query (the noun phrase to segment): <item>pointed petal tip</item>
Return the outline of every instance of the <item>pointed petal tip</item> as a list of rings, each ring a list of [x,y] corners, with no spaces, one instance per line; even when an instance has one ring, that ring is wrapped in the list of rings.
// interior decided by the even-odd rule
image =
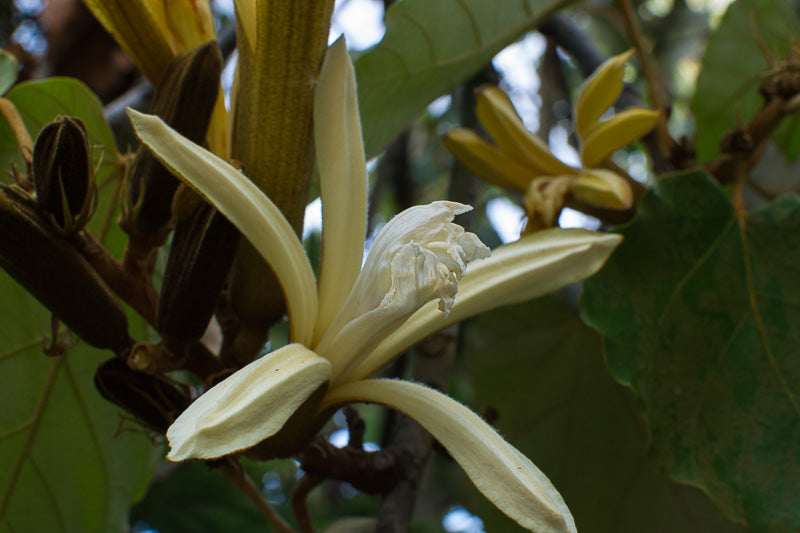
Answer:
[[[421,425],[444,446],[481,492],[504,513],[526,529],[540,533],[576,533],[574,520],[564,500],[543,472],[472,411],[444,394],[419,384],[400,380],[371,379],[348,383],[332,390],[326,399],[326,403],[332,405],[361,401],[379,403],[401,411]]]

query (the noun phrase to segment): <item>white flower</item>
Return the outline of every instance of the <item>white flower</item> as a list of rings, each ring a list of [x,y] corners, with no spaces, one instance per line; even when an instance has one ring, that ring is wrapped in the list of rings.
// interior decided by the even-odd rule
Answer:
[[[488,250],[474,235],[451,223],[454,215],[470,208],[453,202],[440,202],[408,209],[391,220],[377,236],[364,267],[360,268],[366,223],[366,177],[352,66],[341,39],[329,49],[315,96],[315,137],[323,210],[323,250],[318,284],[299,240],[274,204],[235,168],[171,130],[157,118],[129,112],[139,137],[167,167],[224,213],[269,263],[283,287],[289,314],[292,343],[258,359],[203,394],[172,425],[167,434],[171,447],[169,459],[210,458],[240,451],[278,434],[296,413],[311,408],[310,425],[317,413],[349,402],[377,402],[396,408],[419,422],[445,446],[479,488],[497,506],[524,527],[538,532],[575,532],[575,524],[563,500],[541,471],[470,410],[439,392],[412,382],[368,379],[394,357],[429,334],[485,310],[535,297],[586,277],[598,269],[621,238],[579,230],[548,230],[496,250],[491,257],[468,266],[469,261],[488,256]]]

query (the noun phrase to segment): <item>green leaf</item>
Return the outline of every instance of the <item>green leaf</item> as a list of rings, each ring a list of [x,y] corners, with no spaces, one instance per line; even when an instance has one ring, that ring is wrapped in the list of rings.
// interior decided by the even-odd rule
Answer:
[[[646,436],[629,392],[614,382],[605,369],[599,336],[580,321],[575,311],[557,297],[547,297],[494,311],[471,321],[461,344],[476,397],[469,403],[480,409],[490,405],[500,413],[495,427],[545,472],[565,499],[582,533],[610,533],[743,532],[740,528],[726,522],[716,514],[706,497],[697,490],[668,481],[648,458]],[[482,518],[486,531],[516,532],[521,530],[470,489],[467,508]]]
[[[582,305],[586,320],[606,336],[608,365],[616,379],[632,388],[649,426],[655,457],[673,479],[696,486],[707,492],[724,515],[758,532],[796,532],[800,527],[800,403],[800,367],[798,360],[800,281],[800,197],[788,194],[765,208],[748,214],[741,229],[730,201],[705,173],[694,172],[663,179],[642,199],[636,219],[621,231],[625,239],[602,271],[586,283]]]
[[[117,150],[114,137],[104,117],[102,104],[93,92],[81,82],[75,79],[54,77],[46,79],[22,83],[15,87],[5,96],[15,104],[26,127],[34,140],[43,126],[51,121],[58,115],[70,115],[79,117],[84,121],[94,148],[93,156],[95,164],[103,158],[96,178],[102,183],[117,167]],[[5,121],[0,120],[0,173],[9,170],[12,162],[24,170],[15,139]]]
[[[151,445],[149,436],[142,433],[139,426],[124,422],[120,410],[103,399],[93,385],[93,375],[98,364],[114,354],[97,350],[79,342],[62,356],[48,357],[42,353],[42,337],[50,334],[50,313],[4,273],[0,272],[0,405],[5,406],[0,411],[0,533],[23,532],[93,532],[128,531],[127,514],[131,503],[141,497],[162,453]],[[72,80],[59,79],[54,81],[23,84],[12,90],[9,96],[17,104],[29,130],[34,133],[57,114],[75,114],[85,121],[95,144],[103,143],[112,149],[104,167],[112,169],[116,156],[113,138],[105,125],[99,101],[82,85]],[[106,187],[101,184],[98,209],[89,226],[96,236],[105,235],[104,244],[116,253],[120,252],[126,240],[114,222],[116,180],[109,180]],[[0,127],[1,157],[16,152],[16,146],[4,122]],[[130,324],[141,330],[141,319]],[[104,226],[111,226],[110,234],[102,230]]]
[[[94,388],[93,377],[96,366],[110,355],[81,344],[70,348],[65,356],[47,357],[42,352],[42,328],[49,335],[49,314],[4,273],[0,273],[0,298],[4,318],[0,322],[0,405],[4,406],[0,411],[0,533],[72,532],[101,533],[127,530],[126,518],[130,503],[141,496],[153,471],[153,449],[147,436],[124,424],[118,409],[105,401]]]
[[[566,4],[566,0],[517,0],[504,2],[501,10],[495,3],[478,0],[405,0],[393,4],[386,14],[386,34],[380,43],[360,56],[355,62],[359,94],[359,102],[367,158],[375,156],[398,134],[420,115],[431,101],[447,92],[488,63],[494,55],[532,28],[544,18]]]
[[[766,46],[774,63],[785,60],[791,44],[800,32],[800,21],[790,2],[767,0],[738,0],[729,6],[719,26],[709,39],[698,78],[696,90],[691,106],[697,128],[695,142],[698,161],[706,161],[717,155],[719,141],[726,131],[737,126],[740,116],[742,123],[746,123],[762,105],[763,100],[758,93],[758,87],[770,66],[761,46]],[[800,138],[785,127],[775,133],[776,142],[789,153],[800,151]]]
[[[14,55],[4,50],[0,50],[0,94],[4,94],[17,81],[19,69],[18,63]]]

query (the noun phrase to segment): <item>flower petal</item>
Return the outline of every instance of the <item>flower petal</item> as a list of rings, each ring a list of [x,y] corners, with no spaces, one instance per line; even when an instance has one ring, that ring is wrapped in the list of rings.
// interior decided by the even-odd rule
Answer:
[[[532,299],[588,277],[598,270],[621,240],[619,235],[597,233],[586,230],[553,228],[525,236],[518,241],[493,250],[491,258],[471,264],[469,272],[459,283],[459,291],[451,313],[446,317],[437,311],[435,303],[428,303],[376,346],[353,372],[342,378],[348,380],[363,379],[372,375],[402,352],[436,331],[470,317],[497,307]]]
[[[490,143],[473,131],[465,128],[452,128],[442,137],[442,141],[446,148],[465,166],[477,175],[493,184],[510,191],[520,193],[524,191],[528,183],[537,175],[534,171],[508,156],[501,148]]]
[[[494,430],[472,411],[447,396],[425,386],[400,380],[372,379],[348,383],[334,389],[326,395],[324,406],[336,405],[358,401],[375,402],[397,409],[412,418],[434,436],[460,465],[480,491],[501,510],[525,528],[538,533],[560,533],[577,531],[570,512],[560,495],[543,473],[519,451],[502,439]]]
[[[634,55],[634,50],[630,50],[622,54],[612,57],[603,63],[588,77],[580,88],[575,99],[574,112],[575,128],[579,139],[585,140],[588,134],[588,129],[597,122],[606,110],[615,103],[623,88],[624,64]]]
[[[469,206],[453,202],[439,201],[426,206],[416,206],[402,212],[387,223],[375,238],[364,266],[348,298],[326,334],[316,347],[317,352],[331,361],[334,379],[340,374],[359,362],[365,348],[387,334],[403,320],[429,301],[438,301],[438,309],[447,314],[451,308],[459,280],[466,270],[466,264],[474,259],[488,256],[489,250],[475,235],[452,223],[454,216],[470,210]]]
[[[631,207],[633,203],[633,193],[630,185],[623,177],[612,171],[601,169],[582,170],[580,175],[573,181],[572,186],[573,197],[577,200],[595,206],[616,209],[626,209]]]
[[[299,344],[290,344],[249,364],[207,391],[190,405],[168,429],[167,434],[171,449],[167,457],[174,462],[193,458],[215,458],[248,448],[277,433],[294,413],[312,393],[327,383],[330,377],[330,364],[323,358]]]
[[[482,125],[504,152],[521,164],[531,167],[535,170],[535,175],[542,175],[549,176],[576,173],[575,169],[564,163],[554,156],[545,142],[527,130],[508,96],[496,86],[484,85],[477,90],[476,114]]]
[[[174,43],[173,49],[179,52],[192,49],[216,38],[213,18],[211,12],[210,5],[207,1],[187,0],[170,0],[165,2],[157,0],[153,3],[161,4],[163,9],[167,26]]]
[[[524,231],[524,235],[556,226],[558,222],[558,218],[565,204],[567,196],[576,176],[548,176],[534,179],[529,186],[523,197],[523,205],[528,219]]]
[[[314,129],[317,165],[322,203],[323,230],[319,280],[319,297],[320,307],[315,336],[316,342],[322,336],[344,303],[359,273],[363,253],[366,230],[367,202],[367,184],[366,167],[356,93],[355,73],[347,51],[344,39],[340,38],[328,50],[315,91],[314,114]]]
[[[615,151],[638,139],[650,131],[658,121],[659,115],[657,111],[640,108],[630,108],[614,115],[609,119],[594,125],[589,131],[588,137],[584,139],[581,148],[581,160],[586,168],[595,167]]]
[[[138,135],[160,161],[178,177],[197,191],[229,219],[254,246],[274,270],[284,291],[290,314],[293,340],[305,344],[310,344],[317,315],[317,298],[315,278],[305,252],[291,227],[277,207],[251,182],[242,174],[222,159],[186,139],[164,124],[159,118],[139,113],[129,109],[128,113]]]
[[[149,5],[151,1],[135,0],[84,0],[86,5],[131,58],[144,75],[155,85],[159,82],[167,66],[174,55],[170,46],[167,27],[162,8],[160,13],[154,13]]]

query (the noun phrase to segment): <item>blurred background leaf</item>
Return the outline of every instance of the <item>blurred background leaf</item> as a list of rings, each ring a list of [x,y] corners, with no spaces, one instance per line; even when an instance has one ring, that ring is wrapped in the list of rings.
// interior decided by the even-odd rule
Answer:
[[[102,182],[114,172],[118,164],[118,154],[114,137],[104,117],[102,103],[81,81],[69,78],[48,78],[46,79],[21,83],[13,88],[5,97],[15,104],[33,140],[44,125],[50,122],[58,115],[68,115],[80,117],[86,125],[93,148],[93,156],[95,163],[101,162],[98,172],[98,181]],[[18,152],[16,142],[5,120],[0,120],[0,160],[3,170],[10,170],[10,162],[25,170]]]
[[[17,81],[19,66],[15,56],[12,54],[4,50],[0,50],[0,95],[4,94]]]
[[[380,43],[357,58],[355,64],[358,82],[359,102],[367,158],[376,155],[415,119],[421,115],[427,105],[485,66],[499,51],[516,40],[542,20],[566,4],[566,0],[519,0],[505,3],[500,10],[495,3],[479,0],[404,0],[393,5],[386,13],[386,35]]]
[[[630,393],[612,380],[603,363],[601,339],[594,331],[582,324],[575,309],[559,298],[551,296],[484,314],[469,324],[463,340],[465,365],[475,395],[469,403],[479,410],[490,406],[498,412],[497,429],[546,473],[564,498],[575,518],[578,530],[584,533],[673,533],[686,532],[743,533],[742,529],[723,520],[699,490],[668,481],[649,459],[646,433]],[[524,531],[495,508],[467,482],[456,484],[470,511],[480,516],[488,532]]]
[[[758,92],[759,85],[773,64],[787,61],[790,47],[800,34],[800,21],[792,2],[768,0],[737,0],[729,6],[718,27],[708,40],[691,106],[696,126],[695,144],[699,161],[707,161],[719,153],[719,140],[726,131],[747,122],[764,102]],[[785,124],[775,133],[775,140],[791,160],[800,152],[800,130],[795,116],[784,120]],[[799,66],[795,57],[794,73]]]
[[[626,238],[601,272],[586,282],[582,307],[587,321],[606,336],[609,369],[618,381],[632,388],[649,426],[655,457],[673,479],[703,488],[726,516],[758,532],[796,532],[800,526],[800,461],[800,366],[798,356],[800,281],[796,273],[800,255],[800,197],[790,194],[747,216],[744,233],[739,228],[730,199],[703,172],[695,172],[664,178],[641,201],[637,218],[620,232]]]

